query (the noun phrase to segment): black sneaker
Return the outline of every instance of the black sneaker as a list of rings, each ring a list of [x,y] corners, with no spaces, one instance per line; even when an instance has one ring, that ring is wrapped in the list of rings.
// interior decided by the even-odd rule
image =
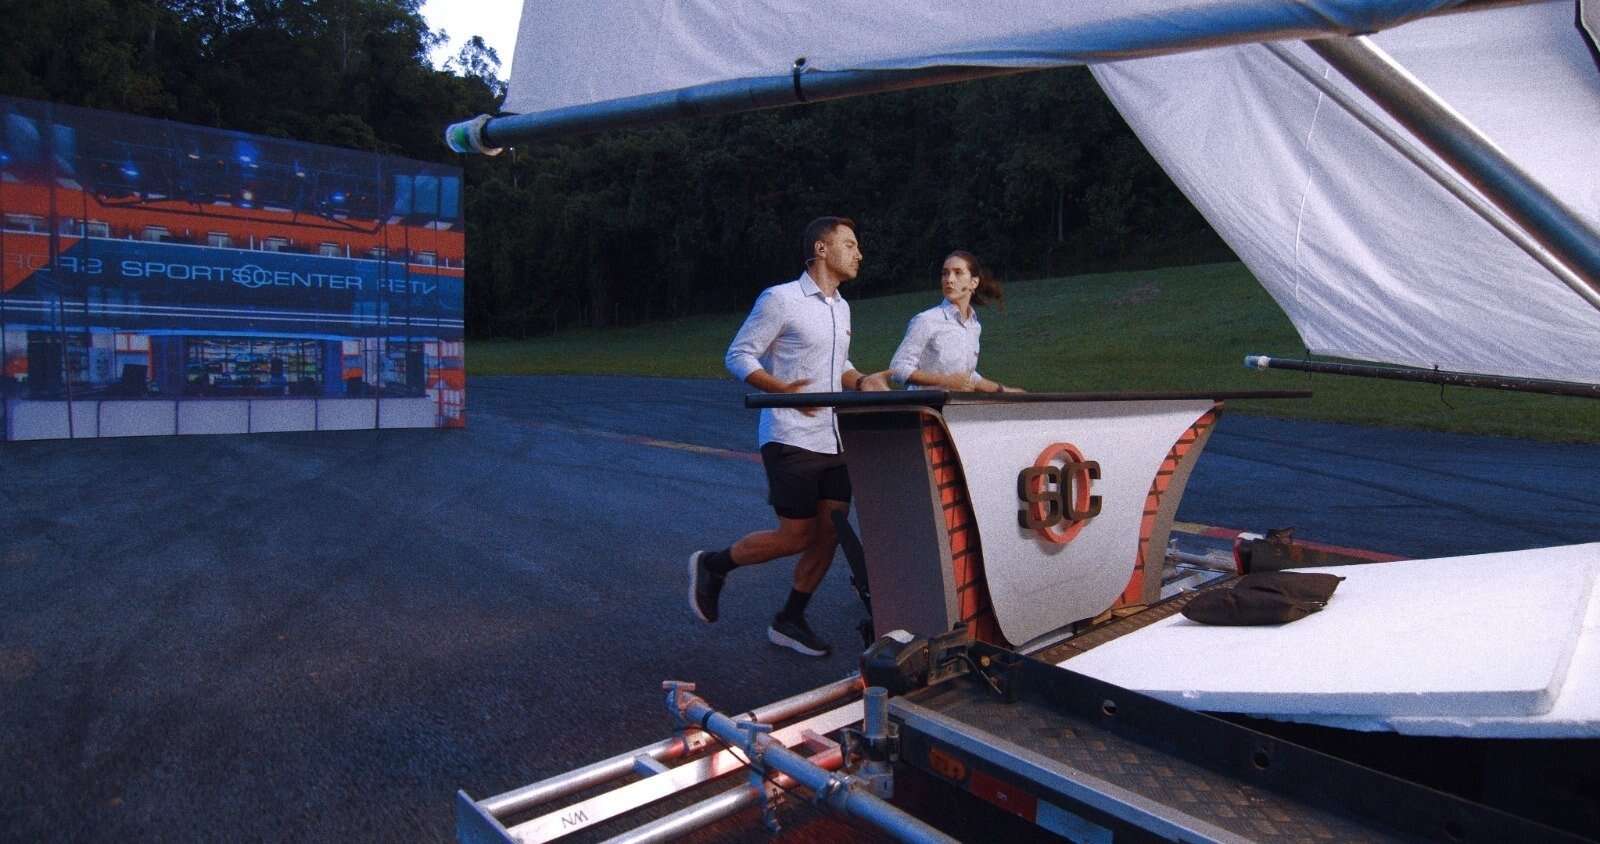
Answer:
[[[802,654],[817,657],[825,657],[831,653],[831,646],[811,630],[803,618],[791,619],[780,616],[774,619],[768,630],[768,638],[772,643],[792,649]]]
[[[703,550],[692,553],[688,560],[689,574],[688,598],[691,609],[699,620],[708,623],[716,622],[718,616],[718,599],[725,580],[725,576],[715,574],[708,569],[704,561],[709,552]]]

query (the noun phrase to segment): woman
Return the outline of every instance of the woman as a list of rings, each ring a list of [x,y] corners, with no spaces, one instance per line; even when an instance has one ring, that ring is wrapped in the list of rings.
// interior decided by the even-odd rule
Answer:
[[[1002,302],[1003,294],[999,283],[973,253],[956,249],[944,259],[941,274],[941,289],[946,301],[915,316],[910,322],[905,336],[892,358],[889,373],[894,380],[909,387],[932,387],[958,391],[1002,392],[1011,389],[976,372],[981,326],[973,306]]]

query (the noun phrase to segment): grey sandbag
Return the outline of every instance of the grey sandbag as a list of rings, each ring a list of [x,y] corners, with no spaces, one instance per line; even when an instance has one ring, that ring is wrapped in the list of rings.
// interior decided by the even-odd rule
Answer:
[[[1182,609],[1183,616],[1202,624],[1229,626],[1275,625],[1295,621],[1321,609],[1344,578],[1327,574],[1281,571],[1256,573],[1242,577],[1230,588],[1209,590],[1198,595]]]

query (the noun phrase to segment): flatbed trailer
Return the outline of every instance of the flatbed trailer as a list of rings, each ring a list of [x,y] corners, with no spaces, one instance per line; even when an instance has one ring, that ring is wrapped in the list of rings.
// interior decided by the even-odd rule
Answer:
[[[803,4],[817,25],[847,46],[829,57],[802,47],[800,6],[784,5],[661,28],[659,15],[530,3],[524,20],[598,33],[519,63],[510,117],[479,116],[446,132],[455,151],[493,154],[515,142],[982,78],[1038,66],[1090,63],[1145,144],[1283,305],[1310,352],[1424,370],[1452,362],[1500,387],[1551,388],[1552,374],[1592,395],[1594,308],[1600,308],[1600,232],[1585,190],[1594,117],[1594,5],[1561,3],[1217,3],[1192,4],[1020,4],[1007,15],[954,16],[957,4]],[[1208,716],[1106,684],[1054,664],[1173,608],[1160,602],[1160,560],[1187,477],[1226,400],[1268,397],[1264,392],[984,395],[917,390],[879,394],[788,393],[747,399],[750,408],[833,408],[853,484],[866,561],[856,572],[877,640],[864,656],[863,675],[903,693],[866,713],[858,735],[830,748],[810,721],[718,734],[762,769],[762,729],[859,773],[818,781],[817,800],[834,806],[841,794],[884,790],[880,767],[895,759],[897,800],[925,818],[957,816],[952,831],[977,840],[1011,840],[1005,817],[1070,839],[1560,841],[1600,835],[1600,754],[1595,740],[1428,740]],[[676,810],[624,840],[664,840],[748,799],[768,807],[791,793],[761,773],[736,800],[720,795]],[[636,761],[644,782],[662,775],[659,757],[707,746],[683,712],[709,710],[679,685],[667,699],[682,732]],[[462,798],[463,840],[528,839],[498,811],[523,802]],[[1511,144],[1502,146],[1421,81],[1434,75]],[[616,62],[592,62],[595,44],[647,44],[654,61],[642,66],[624,49]],[[922,678],[908,683],[873,657],[920,657]],[[599,784],[587,771],[528,787],[543,794]],[[1392,43],[1424,71],[1414,74],[1368,35],[1405,26]],[[890,821],[898,837],[934,841],[944,834]],[[1121,61],[1181,53],[1210,54],[1172,62]],[[1130,614],[1103,627],[1089,623],[1110,610]],[[853,27],[827,26],[845,5]],[[626,754],[600,766],[627,773]],[[1513,61],[1463,61],[1499,52]]]
[[[1242,570],[1374,562],[1344,550],[1296,544],[1288,534],[1237,541],[1230,552],[1168,553],[1177,502],[1225,399],[1304,396],[1300,393],[1159,393],[984,395],[909,390],[901,393],[750,396],[752,408],[801,402],[835,406],[854,485],[861,540],[842,522],[839,535],[867,613],[860,675],[725,721],[720,735],[683,713],[715,711],[683,684],[669,683],[667,703],[678,731],[663,741],[485,801],[458,794],[458,835],[463,842],[730,840],[760,839],[762,824],[825,840],[889,835],[900,840],[1009,840],[1036,835],[1084,842],[1302,840],[1574,841],[1600,836],[1600,741],[1508,742],[1382,736],[1196,712],[1072,672],[1072,658],[1173,615],[1202,590],[1225,587]],[[814,762],[817,789],[786,780],[764,760],[770,743]],[[880,813],[889,830],[794,812],[796,793],[833,808]],[[880,712],[858,700],[872,685],[888,691]],[[1190,559],[1195,575],[1175,579],[1168,563]]]
[[[1349,742],[1366,765],[1338,755],[1340,741],[1315,748],[1285,736],[1301,727],[1198,713],[1087,677],[1053,664],[1178,612],[1197,590],[1098,625],[1028,656],[983,642],[933,643],[934,681],[887,699],[895,806],[956,840],[1181,841],[1321,841],[1580,842],[1600,837],[1600,792],[1582,793],[1600,761],[1600,742],[1565,742],[1570,798],[1555,809],[1512,799],[1509,810],[1482,802],[1483,793],[1451,793],[1393,772],[1428,772],[1412,738],[1375,737]],[[563,807],[518,805],[506,795],[481,801],[458,795],[458,839],[465,842],[769,840],[763,818],[780,826],[779,840],[919,840],[803,806],[828,802],[791,782],[775,785],[772,770],[755,774],[719,741],[690,726],[662,742],[514,792],[579,797]],[[860,770],[866,758],[860,742],[829,743],[861,728],[856,701],[862,683],[850,678],[764,709],[785,743],[807,750],[824,766]],[[1504,781],[1535,775],[1503,747],[1478,761],[1501,765]],[[678,768],[636,761],[664,747],[681,747]],[[1461,779],[1461,755],[1442,750],[1433,768],[1448,767]],[[609,764],[617,776],[596,782],[592,772]],[[863,659],[867,678],[874,679],[870,649]],[[1438,752],[1450,742],[1435,740],[1424,743]],[[729,790],[729,781],[736,772],[747,779]],[[1483,783],[1482,771],[1464,778]],[[1226,577],[1205,588],[1226,586]]]

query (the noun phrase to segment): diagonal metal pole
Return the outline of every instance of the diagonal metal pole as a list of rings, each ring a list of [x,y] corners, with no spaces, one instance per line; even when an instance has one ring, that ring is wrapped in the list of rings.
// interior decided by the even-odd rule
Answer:
[[[493,117],[485,115],[446,128],[445,143],[456,152],[495,155],[508,145],[599,131],[642,128],[685,119],[730,114],[974,80],[1038,70],[1031,67],[943,66],[910,70],[809,71],[805,59],[797,59],[790,75],[723,81],[674,90],[530,113]]]
[[[1600,294],[1528,233],[1473,190],[1455,173],[1439,164],[1402,134],[1380,119],[1320,72],[1296,56],[1282,44],[1270,43],[1263,45],[1267,50],[1426,174],[1596,308],[1600,310]]]
[[[947,65],[902,69],[814,70],[804,57],[794,59],[789,73],[706,83],[677,89],[501,117],[482,115],[447,127],[444,140],[454,152],[496,155],[507,145],[606,130],[644,127],[672,121],[889,92],[1048,69],[1069,64],[1094,63],[1177,53],[1238,44],[1300,39],[1388,28],[1416,18],[1534,2],[1539,0],[1451,0],[1424,4],[1394,4],[1393,14],[1381,12],[1376,16],[1325,14],[1283,3],[1285,15],[1267,15],[1237,27],[1217,25],[1216,12],[1208,7],[1170,9],[1163,26],[1147,30],[1132,24],[1107,41],[1106,23],[1069,24],[1058,33],[1061,53],[1056,60],[1027,66]]]
[[[1543,187],[1489,139],[1366,36],[1310,40],[1305,43],[1471,184],[1496,208],[1525,231],[1558,262],[1571,270],[1571,275],[1557,274],[1588,302],[1600,310],[1600,231]]]

